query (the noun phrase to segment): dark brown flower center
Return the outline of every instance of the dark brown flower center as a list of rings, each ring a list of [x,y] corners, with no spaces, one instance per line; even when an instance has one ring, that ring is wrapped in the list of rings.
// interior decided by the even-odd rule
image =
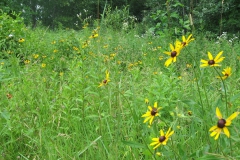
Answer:
[[[226,123],[226,120],[225,119],[221,119],[217,121],[219,122],[217,124],[218,128],[224,128]]]
[[[153,107],[151,111],[151,115],[154,116],[157,114],[157,108]]]
[[[215,63],[215,61],[213,60],[209,60],[208,63],[210,65],[214,65]]]
[[[165,136],[160,136],[159,138],[159,142],[163,142],[166,138]]]
[[[226,73],[225,74],[224,76],[228,77],[230,75]]]
[[[190,115],[191,117],[192,113],[191,111],[190,111],[188,111],[188,115]]]
[[[171,53],[171,57],[176,57],[177,53],[176,51],[172,51]]]
[[[106,84],[107,82],[106,78],[104,81],[103,79],[103,83]]]

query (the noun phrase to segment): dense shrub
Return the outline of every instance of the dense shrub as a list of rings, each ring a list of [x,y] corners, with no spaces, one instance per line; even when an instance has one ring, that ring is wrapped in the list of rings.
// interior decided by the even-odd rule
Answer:
[[[10,14],[5,13],[0,10],[0,50],[2,53],[0,57],[1,58],[6,58],[10,53],[11,55],[12,51],[21,47],[21,43],[24,41],[24,37],[23,39],[25,33],[24,31],[26,30],[25,26],[23,22],[23,18],[18,14],[15,14],[14,12]]]

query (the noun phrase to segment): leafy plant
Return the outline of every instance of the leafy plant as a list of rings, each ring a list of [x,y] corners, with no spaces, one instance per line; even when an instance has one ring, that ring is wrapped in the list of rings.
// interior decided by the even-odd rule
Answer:
[[[0,51],[1,51],[5,54],[1,54],[0,57],[0,58],[4,58],[8,57],[8,54],[11,54],[12,51],[20,48],[21,46],[21,44],[20,43],[24,41],[25,32],[26,28],[23,22],[23,18],[19,16],[21,15],[19,14],[15,14],[17,13],[13,12],[9,15],[10,14],[4,13],[1,9],[0,12]]]
[[[129,30],[134,28],[137,20],[135,16],[131,16],[129,12],[129,8],[128,6],[124,6],[122,9],[118,9],[117,6],[113,11],[112,8],[109,6],[108,6],[105,13],[106,14],[104,18],[103,16],[103,25],[107,27],[107,28],[111,28],[115,30],[121,30],[121,29],[125,30]]]

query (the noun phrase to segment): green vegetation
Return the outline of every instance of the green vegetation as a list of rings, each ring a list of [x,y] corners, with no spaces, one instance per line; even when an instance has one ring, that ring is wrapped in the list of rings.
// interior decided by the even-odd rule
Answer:
[[[240,128],[239,124],[240,94],[239,77],[240,45],[237,37],[232,37],[225,33],[220,36],[210,40],[203,34],[193,35],[194,40],[183,46],[175,40],[184,41],[181,36],[163,33],[159,36],[149,31],[139,34],[139,25],[133,27],[134,23],[131,18],[121,20],[122,23],[132,24],[129,28],[119,28],[119,21],[115,22],[113,17],[122,14],[116,11],[114,15],[105,14],[106,18],[101,21],[84,22],[82,30],[62,29],[53,31],[46,27],[38,27],[32,30],[23,25],[23,20],[16,13],[15,18],[1,12],[0,19],[0,47],[1,51],[0,62],[0,159],[47,159],[51,160],[60,159],[108,159],[112,160],[123,159],[240,159]],[[145,120],[144,114],[153,119],[151,126]],[[179,52],[176,62],[166,60],[176,57],[175,52]],[[160,145],[156,137],[160,136],[161,142],[166,142],[166,145]],[[214,139],[218,134],[215,130],[221,131],[220,136]],[[174,49],[169,47],[170,43],[174,45]],[[222,55],[215,58],[222,51]],[[192,33],[188,32],[186,38]],[[212,53],[213,59],[208,52]],[[126,10],[122,12],[128,14]]]
[[[49,27],[51,29],[63,29],[67,28],[80,29],[85,22],[83,20],[87,18],[90,21],[103,18],[107,8],[111,8],[111,12],[117,15],[121,15],[123,17],[109,16],[116,19],[111,19],[117,24],[122,20],[126,21],[124,13],[128,12],[131,17],[137,18],[137,22],[142,25],[145,30],[149,29],[157,34],[169,33],[171,36],[176,35],[178,36],[191,29],[198,32],[209,31],[209,37],[215,37],[222,34],[222,32],[227,32],[233,34],[239,34],[240,27],[239,20],[240,22],[239,11],[240,9],[239,0],[230,0],[226,1],[222,0],[163,0],[119,0],[115,1],[99,0],[57,0],[59,1],[51,0],[1,0],[0,7],[4,12],[10,15],[13,13],[21,13],[21,15],[24,19],[25,24],[34,28],[41,26]],[[129,16],[127,19],[132,20]]]

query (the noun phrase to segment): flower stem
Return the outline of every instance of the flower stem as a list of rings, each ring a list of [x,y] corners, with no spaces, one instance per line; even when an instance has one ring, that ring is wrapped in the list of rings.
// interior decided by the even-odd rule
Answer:
[[[223,86],[225,97],[226,111],[228,117],[228,109],[227,96],[226,88],[225,83],[222,77],[221,76],[221,75],[218,70],[214,67],[215,70],[219,76],[220,80],[221,79]]]
[[[142,138],[143,141],[149,151],[152,155],[155,160],[156,160],[155,154],[154,154],[148,146],[148,145],[145,140],[146,139]]]

